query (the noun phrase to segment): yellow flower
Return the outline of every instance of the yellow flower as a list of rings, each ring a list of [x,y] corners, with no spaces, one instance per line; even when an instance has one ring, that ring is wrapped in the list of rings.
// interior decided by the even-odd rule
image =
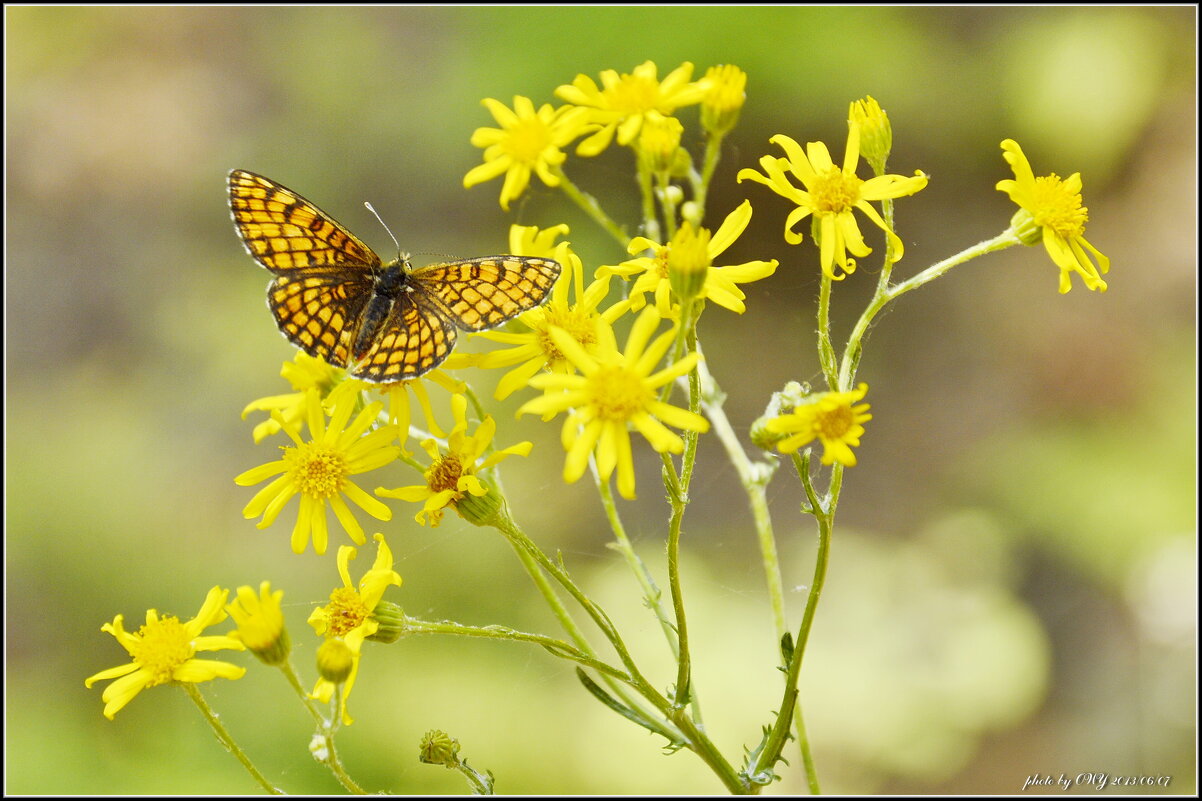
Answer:
[[[1064,181],[1055,174],[1037,178],[1019,145],[1012,139],[1001,142],[1004,157],[1014,170],[1015,178],[999,181],[996,188],[1007,193],[1020,208],[1012,220],[1011,227],[1023,242],[1030,245],[1041,240],[1053,261],[1060,269],[1059,293],[1067,293],[1071,288],[1070,274],[1074,272],[1080,275],[1088,289],[1106,292],[1107,285],[1100,275],[1109,272],[1109,259],[1088,242],[1084,237],[1085,224],[1088,219],[1087,209],[1081,205],[1082,180],[1077,172]],[[1092,260],[1086,249],[1094,255]]]
[[[470,170],[464,178],[465,189],[505,174],[500,200],[501,207],[508,211],[510,201],[518,197],[527,188],[532,171],[549,187],[559,186],[558,168],[567,157],[562,148],[586,130],[588,111],[567,106],[555,110],[547,103],[536,111],[531,99],[515,95],[513,110],[496,100],[487,97],[483,102],[501,127],[497,128],[480,127],[472,134],[471,144],[484,149],[484,163]]]
[[[344,585],[331,591],[329,604],[314,610],[308,621],[318,635],[343,643],[352,655],[351,667],[341,697],[341,717],[344,724],[349,725],[353,722],[347,713],[346,703],[357,676],[363,642],[377,631],[380,625],[374,614],[388,586],[401,586],[401,577],[393,569],[393,557],[382,534],[376,533],[374,537],[378,544],[377,556],[373,565],[360,580],[357,589],[350,576],[349,561],[357,556],[357,550],[350,546],[340,546],[337,559],[339,573]],[[323,677],[318,680],[310,697],[328,703],[339,683]]]
[[[607,148],[616,133],[619,145],[629,145],[639,133],[647,115],[652,111],[668,117],[678,108],[701,102],[710,86],[706,81],[690,82],[694,66],[687,61],[659,82],[657,78],[657,65],[647,60],[630,74],[618,74],[614,69],[601,72],[602,89],[587,75],[578,74],[571,84],[558,87],[554,94],[572,105],[588,109],[588,121],[600,126],[599,131],[581,142],[576,151],[580,156],[595,156]]]
[[[290,643],[281,608],[282,590],[271,591],[269,581],[262,581],[258,594],[249,586],[238,587],[236,601],[227,605],[226,610],[237,624],[238,630],[229,635],[241,642],[265,664],[278,665],[286,661],[290,651]]]
[[[863,423],[871,419],[873,415],[867,414],[869,404],[853,405],[865,396],[868,386],[862,383],[856,390],[844,392],[824,392],[812,396],[789,413],[768,421],[765,426],[771,433],[788,435],[776,444],[781,453],[793,452],[817,438],[822,442],[824,449],[821,463],[829,465],[836,461],[848,467],[856,466],[856,457],[850,447],[858,447],[864,431]]]
[[[325,399],[333,389],[342,385],[346,376],[345,370],[330,365],[320,358],[297,351],[294,361],[283,363],[280,375],[290,383],[295,392],[288,394],[260,398],[247,405],[242,413],[243,420],[253,410],[277,411],[286,426],[294,426],[307,417],[308,389],[318,389],[318,400]],[[256,443],[281,430],[281,424],[273,416],[255,426],[253,436]]]
[[[651,250],[653,255],[634,259],[615,266],[604,266],[598,269],[597,276],[620,275],[627,278],[637,275],[627,303],[635,312],[645,305],[645,294],[653,291],[657,311],[664,319],[677,319],[679,312],[672,289],[672,274],[704,272],[704,284],[695,297],[706,298],[723,307],[741,314],[745,311],[744,292],[736,285],[762,279],[773,274],[778,264],[776,260],[747,262],[739,265],[719,267],[711,263],[730,247],[746,228],[752,215],[751,203],[745,201],[728,215],[712,238],[706,228],[695,232],[691,225],[683,224],[669,245],[661,245],[644,237],[635,237],[627,248],[631,254]]]
[[[525,403],[517,413],[534,413],[550,416],[568,410],[561,436],[567,453],[563,478],[570,484],[583,476],[590,454],[596,451],[597,468],[602,480],[607,480],[617,468],[619,492],[627,499],[635,498],[635,479],[628,426],[633,425],[658,452],[681,453],[684,441],[662,423],[701,433],[709,429],[709,422],[699,415],[658,401],[656,390],[692,369],[700,357],[693,352],[675,364],[653,373],[676,335],[672,329],[648,344],[660,320],[654,309],[647,308],[632,325],[625,352],[619,352],[611,325],[603,322],[599,327],[599,341],[595,354],[588,353],[571,335],[555,326],[549,332],[557,347],[583,375],[543,374],[530,379],[531,386],[545,390],[544,396]]]
[[[601,319],[611,322],[621,315],[623,308],[612,307],[604,312],[598,312],[598,306],[608,295],[609,277],[601,278],[584,287],[582,260],[570,250],[569,242],[561,242],[552,250],[546,235],[556,232],[567,233],[567,226],[557,226],[538,234],[537,229],[514,226],[511,230],[511,249],[516,255],[553,257],[567,268],[566,273],[554,286],[549,301],[522,314],[516,321],[525,331],[484,331],[475,336],[511,346],[472,356],[474,365],[483,368],[515,367],[498,381],[495,396],[498,400],[506,398],[543,369],[558,373],[571,373],[575,368],[564,357],[549,336],[551,326],[562,328],[587,350],[595,347],[597,321]],[[537,238],[542,244],[537,247],[531,245]]]
[[[415,516],[416,521],[425,526],[427,516],[432,527],[436,527],[441,521],[445,509],[448,505],[457,506],[467,495],[479,497],[487,495],[490,489],[477,477],[478,472],[496,464],[511,454],[527,455],[532,447],[532,442],[524,442],[493,453],[486,458],[481,458],[492,442],[496,429],[495,422],[491,416],[486,416],[472,436],[467,435],[468,422],[466,418],[467,401],[463,395],[453,395],[452,410],[456,423],[447,439],[447,452],[443,455],[434,439],[426,440],[421,444],[433,461],[425,473],[426,484],[389,489],[376,488],[377,495],[413,502],[423,502],[423,507]]]
[[[330,505],[340,523],[357,544],[365,543],[365,535],[342,495],[379,520],[390,520],[392,511],[348,478],[395,461],[401,450],[390,443],[396,438],[396,428],[387,425],[364,435],[384,405],[379,402],[369,404],[348,427],[348,421],[357,401],[357,393],[345,393],[339,397],[327,426],[320,404],[313,400],[308,406],[308,422],[312,440],[305,443],[290,427],[283,428],[295,443],[295,447],[282,447],[283,458],[249,470],[234,478],[241,487],[256,484],[272,476],[280,476],[256,494],[242,512],[247,519],[262,515],[257,528],[269,527],[293,495],[300,494],[299,510],[291,538],[292,550],[297,553],[305,551],[311,532],[315,553],[324,554],[328,543],[326,504]]]
[[[702,100],[701,119],[703,128],[711,134],[717,136],[723,136],[735,127],[746,98],[745,92],[747,76],[740,68],[732,65],[721,65],[708,68],[705,78],[710,86]]]
[[[852,121],[842,168],[835,166],[825,145],[820,142],[809,143],[804,151],[795,140],[779,134],[770,138],[785,151],[787,158],[761,157],[760,163],[765,175],[750,169],[739,170],[738,181],[749,179],[764,184],[798,206],[787,216],[784,235],[787,242],[798,245],[804,237],[793,228],[809,215],[814,214],[823,272],[832,280],[841,280],[844,276],[835,273],[836,267],[849,274],[855,270],[855,262],[847,257],[847,250],[859,258],[872,251],[865,243],[852,212],[856,208],[884,231],[893,249],[895,262],[903,256],[903,243],[887,226],[869,202],[915,194],[927,185],[927,177],[920,172],[910,179],[900,175],[881,175],[863,182],[855,173],[859,157],[860,127]],[[804,189],[797,188],[786,175],[786,167],[802,183]]]
[[[201,651],[228,650],[243,650],[243,644],[233,637],[216,635],[201,636],[203,630],[226,619],[226,612],[222,609],[229,591],[214,586],[208,593],[199,613],[185,624],[173,616],[159,616],[156,610],[147,610],[145,624],[135,633],[126,632],[123,626],[123,615],[117,615],[112,622],[102,625],[101,630],[112,634],[133,659],[131,663],[99,672],[84,681],[89,689],[97,680],[118,679],[107,686],[101,696],[106,705],[103,714],[110,720],[143,689],[167,683],[197,683],[217,678],[238,679],[244,675],[246,669],[227,662],[195,659],[195,654]]]

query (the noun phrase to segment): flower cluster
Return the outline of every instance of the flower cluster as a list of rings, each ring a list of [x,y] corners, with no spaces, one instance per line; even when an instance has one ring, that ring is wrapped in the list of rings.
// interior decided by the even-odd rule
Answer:
[[[243,650],[285,673],[319,723],[310,751],[339,773],[332,732],[353,722],[346,710],[367,642],[392,643],[407,633],[447,632],[535,642],[641,694],[658,712],[627,715],[661,734],[685,720],[690,677],[678,569],[681,524],[701,435],[720,436],[755,507],[779,454],[792,454],[811,502],[805,511],[819,518],[837,503],[843,468],[854,467],[870,415],[866,383],[855,383],[865,332],[891,300],[994,248],[1041,243],[1060,272],[1060,293],[1069,292],[1073,273],[1090,289],[1105,292],[1109,260],[1086,239],[1081,175],[1036,177],[1019,144],[1007,138],[1000,146],[1015,176],[995,184],[1020,207],[1003,235],[895,284],[891,273],[906,251],[894,227],[894,202],[924,190],[928,175],[887,173],[894,127],[871,96],[850,103],[842,162],[835,163],[826,144],[778,134],[768,140],[782,150],[738,171],[737,180],[762,184],[791,204],[782,238],[789,245],[815,244],[819,289],[817,337],[824,392],[790,380],[749,430],[770,463],[753,465],[721,408],[724,397],[703,358],[699,322],[709,306],[754,337],[765,337],[754,296],[781,265],[776,258],[748,258],[752,202],[744,199],[722,217],[707,218],[706,202],[723,140],[735,128],[746,98],[747,75],[734,65],[717,65],[698,78],[687,62],[661,78],[650,60],[625,73],[604,69],[597,80],[582,74],[554,90],[560,106],[515,96],[511,107],[489,97],[482,102],[498,126],[478,128],[470,138],[484,160],[462,178],[465,188],[503,177],[498,200],[505,211],[530,188],[532,177],[563,193],[614,239],[608,260],[574,248],[568,225],[510,226],[508,255],[449,265],[444,283],[406,274],[378,329],[365,305],[322,306],[328,276],[315,270],[294,299],[307,319],[298,341],[324,343],[345,363],[374,334],[373,348],[406,357],[409,368],[445,357],[439,368],[390,384],[353,378],[360,363],[337,367],[302,351],[280,371],[292,391],[251,401],[242,413],[267,412],[251,432],[257,445],[279,436],[279,455],[234,477],[238,486],[260,485],[242,511],[266,530],[289,509],[291,551],[324,555],[340,528],[356,547],[368,544],[361,515],[392,522],[394,501],[409,503],[416,524],[437,528],[451,511],[473,525],[493,527],[510,540],[576,644],[493,625],[479,628],[410,618],[384,594],[402,583],[383,533],[375,533],[376,559],[356,583],[349,570],[358,548],[339,543],[335,562],[341,582],[307,620],[321,641],[314,654],[319,679],[306,692],[290,665],[293,647],[278,591],[267,581],[235,592],[213,586],[196,616],[187,622],[150,610],[138,632],[126,632],[121,614],[102,627],[128,652],[130,662],[89,676],[85,686],[113,678],[101,696],[110,719],[144,689],[165,684],[183,686],[215,723],[195,685],[216,678],[239,679],[246,668],[196,657],[200,651]],[[644,572],[617,520],[611,482],[623,499],[635,499],[640,458],[654,463],[672,507],[667,542],[672,622],[648,573],[640,577],[679,662],[680,704],[644,687],[610,621],[514,523],[499,470],[508,457],[532,454],[533,441],[498,447],[498,424],[460,371],[498,369],[491,397],[499,402],[524,392],[515,412],[557,422],[564,483],[577,483],[591,469],[618,541],[632,566]],[[593,158],[614,145],[629,151],[643,210],[632,237],[569,178],[568,158]],[[872,251],[859,225],[885,242],[875,293],[839,356],[830,332],[831,294]],[[613,669],[582,642],[546,577],[553,576],[587,611],[627,664]],[[492,777],[469,769],[454,738],[432,729],[421,744],[421,760],[460,769],[478,792],[492,792]],[[743,776],[769,777],[790,727],[765,727],[766,739],[750,758]],[[824,502],[813,488],[808,449],[820,446],[821,473],[831,476]],[[503,268],[537,263],[545,272],[538,287]],[[468,347],[448,356],[452,321],[467,330]],[[244,213],[270,218],[274,204],[252,196]],[[266,231],[298,229],[291,218],[254,222]],[[680,728],[680,743],[704,740],[703,726]],[[224,635],[202,633],[229,617],[237,627]],[[320,224],[296,236],[310,250]],[[418,534],[407,513],[395,524]],[[270,245],[284,249],[289,232]],[[700,138],[704,154],[688,149]],[[862,159],[872,177],[860,177]]]

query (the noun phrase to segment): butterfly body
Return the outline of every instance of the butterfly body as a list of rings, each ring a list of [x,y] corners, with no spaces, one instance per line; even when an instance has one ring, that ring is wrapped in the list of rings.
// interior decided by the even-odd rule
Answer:
[[[376,383],[412,379],[440,365],[454,348],[458,329],[473,332],[495,327],[546,301],[562,267],[552,259],[506,255],[492,256],[412,268],[407,255],[386,263],[338,222],[296,193],[264,177],[238,169],[229,176],[230,204],[237,231],[251,257],[277,276],[268,288],[267,302],[283,335],[305,352],[348,370],[352,376]]]
[[[402,293],[414,291],[411,286],[407,286],[408,262],[406,258],[390,262],[373,275],[371,295],[361,316],[352,351],[352,355],[355,361],[362,359],[377,336],[381,328],[392,312],[393,306],[400,300]]]

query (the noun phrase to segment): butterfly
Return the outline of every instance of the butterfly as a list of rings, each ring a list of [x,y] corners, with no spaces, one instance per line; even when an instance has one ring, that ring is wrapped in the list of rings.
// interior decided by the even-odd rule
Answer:
[[[493,328],[546,301],[562,267],[553,259],[507,255],[489,256],[413,268],[406,253],[387,263],[352,233],[301,195],[263,176],[235,168],[229,175],[229,202],[238,235],[253,259],[277,276],[268,287],[267,301],[282,334],[299,348],[366,381],[382,383],[413,379],[439,366],[453,350],[459,329],[471,332]]]

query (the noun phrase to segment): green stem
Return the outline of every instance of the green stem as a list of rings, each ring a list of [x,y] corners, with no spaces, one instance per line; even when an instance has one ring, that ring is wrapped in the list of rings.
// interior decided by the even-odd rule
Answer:
[[[507,514],[497,519],[494,524],[514,545],[527,553],[541,568],[549,573],[577,602],[589,615],[614,647],[633,680],[645,683],[621,637],[610,619],[596,604],[583,593],[562,567],[554,562],[533,543]]]
[[[665,227],[663,243],[670,242],[676,233],[676,205],[673,201],[672,194],[668,191],[671,184],[670,176],[666,173],[657,173],[656,179]]]
[[[797,702],[795,714],[798,742],[809,790],[811,795],[821,795],[821,790],[817,779],[815,762],[813,758],[802,712],[800,697]]]
[[[691,696],[691,657],[688,640],[688,631],[679,566],[679,552],[683,518],[689,499],[688,492],[695,463],[699,432],[687,431],[685,437],[685,445],[679,477],[668,453],[661,454],[664,465],[664,479],[671,508],[667,548],[669,585],[674,610],[679,648],[677,659],[678,670],[674,700],[677,706],[683,706]],[[691,300],[681,303],[681,324],[685,334],[683,343],[678,335],[677,344],[696,350],[696,319],[693,315],[694,304]],[[690,412],[699,413],[701,395],[698,369],[695,365],[689,372]],[[673,363],[679,358],[674,354]],[[694,708],[695,715],[700,711]]]
[[[849,388],[854,380],[862,348],[862,343],[871,322],[887,304],[904,294],[930,282],[957,266],[975,258],[1022,243],[1012,231],[1008,230],[992,239],[984,241],[933,265],[907,280],[888,288],[878,286],[878,290],[855,325],[848,340],[840,370],[840,378],[837,386],[831,386],[835,390]]]
[[[552,167],[552,172],[560,181],[559,186],[569,198],[603,229],[613,237],[624,251],[628,245],[630,240],[623,227],[614,222],[602,209],[595,198],[577,188],[559,167]]]
[[[655,689],[638,670],[622,639],[606,614],[577,587],[565,570],[550,559],[506,516],[494,522],[494,526],[509,538],[515,545],[527,551],[543,569],[550,573],[589,614],[614,647],[628,672],[630,684],[678,729],[680,738],[664,734],[671,740],[682,739],[715,773],[732,793],[746,793],[747,789],[734,769],[692,719]]]
[[[818,338],[818,353],[820,364],[829,387],[833,391],[839,391],[839,386],[837,382],[837,362],[831,339],[830,328],[830,305],[832,285],[832,279],[823,271],[821,276],[819,300],[817,312]]]
[[[739,478],[740,483],[748,497],[756,530],[766,582],[772,607],[777,643],[786,632],[785,623],[783,582],[772,523],[766,497],[766,489],[780,463],[777,459],[770,462],[753,462],[744,450],[725,413],[723,406],[725,397],[706,368],[704,361],[700,361],[698,367],[701,389],[701,404],[711,424],[711,429],[723,446]]]
[[[284,794],[283,791],[273,786],[253,764],[245,753],[237,744],[207,703],[194,683],[190,682],[180,682],[179,684],[194,702],[214,732],[218,740],[230,753],[234,755],[260,786],[270,794]]]
[[[803,459],[794,454],[794,460],[819,528],[819,545],[814,574],[801,624],[788,667],[785,690],[777,719],[754,764],[748,767],[748,776],[766,775],[779,758],[789,735],[793,712],[797,708],[798,694],[797,686],[804,654],[827,572],[834,513],[838,491],[835,480],[842,475],[841,465],[836,465],[833,471],[832,484],[825,508],[815,492],[809,473],[809,455]],[[817,779],[811,759],[806,761],[808,779],[812,793],[820,793]],[[808,753],[808,744],[803,749],[803,756]]]
[[[596,470],[595,461],[590,456],[590,464],[598,491],[608,520],[616,540],[609,546],[621,553],[642,588],[645,600],[659,622],[662,630],[675,659],[679,654],[678,642],[671,622],[668,618],[662,603],[662,594],[645,564],[634,550],[618,513],[608,481],[602,481]]]
[[[581,653],[600,661],[591,645],[573,618],[556,593],[534,557],[518,541],[506,536],[526,571],[542,595],[551,610]],[[603,674],[602,679],[613,693],[629,706],[641,711],[640,704],[627,693],[625,687],[615,682],[610,676]],[[672,733],[665,733],[669,740],[673,739]]]
[[[655,242],[661,242],[661,230],[656,211],[653,188],[653,176],[645,167],[642,159],[638,159],[636,153],[636,161],[638,161],[637,180],[639,188],[642,208],[643,225],[642,229],[645,236]]]
[[[534,643],[541,646],[554,655],[573,661],[624,682],[630,683],[629,675],[563,641],[543,635],[521,632],[504,626],[492,625],[481,627],[471,626],[450,621],[433,622],[406,617],[405,626],[406,633],[423,634],[446,634],[460,636],[476,637]]]
[[[665,464],[665,484],[669,485],[669,497],[672,507],[669,524],[667,548],[667,562],[670,591],[674,610],[679,648],[677,677],[673,699],[676,706],[685,706],[690,697],[691,660],[688,639],[688,632],[679,567],[679,548],[683,516],[687,500],[687,493],[675,476],[670,457],[663,453]]]
[[[720,159],[723,134],[707,136],[705,152],[703,158],[703,164],[700,179],[693,182],[695,201],[700,208],[699,218],[703,220],[707,198],[708,188]]]
[[[318,710],[302,685],[294,668],[289,660],[278,666],[293,689],[317,725],[324,725],[327,721]]]
[[[335,710],[332,718],[328,719],[320,713],[303,687],[291,663],[285,662],[279,666],[289,683],[300,698],[318,726],[318,735],[323,738],[326,755],[324,759],[319,760],[329,768],[336,779],[350,792],[357,794],[368,794],[350,776],[341,762],[335,745],[334,736],[342,721]]]

